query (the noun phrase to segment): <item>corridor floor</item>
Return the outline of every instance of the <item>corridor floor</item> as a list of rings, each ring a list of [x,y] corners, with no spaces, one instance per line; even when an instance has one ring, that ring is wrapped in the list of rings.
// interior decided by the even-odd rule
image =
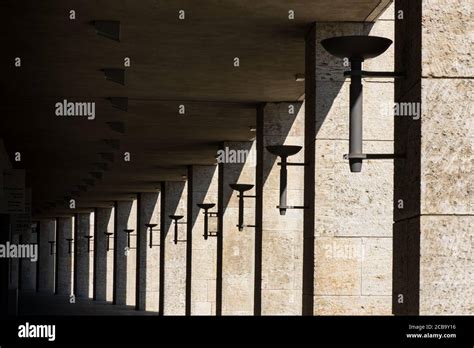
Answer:
[[[91,299],[76,298],[75,303],[71,304],[68,296],[55,295],[51,293],[39,293],[31,291],[19,292],[18,301],[18,312],[20,316],[34,316],[38,315],[69,316],[93,315],[102,316],[121,316],[125,315],[129,316],[158,315],[158,312],[144,311],[139,311],[135,310],[134,306],[118,305],[114,305],[110,302],[102,301],[95,301]]]

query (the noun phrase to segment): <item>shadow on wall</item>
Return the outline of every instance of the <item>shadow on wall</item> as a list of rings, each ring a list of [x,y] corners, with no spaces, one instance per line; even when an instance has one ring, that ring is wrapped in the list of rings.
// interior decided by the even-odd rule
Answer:
[[[394,143],[395,153],[406,153],[406,160],[395,160],[394,177],[394,196],[393,257],[392,312],[396,315],[419,315],[420,267],[420,209],[421,135],[421,120],[414,121],[407,117],[395,117],[395,124]],[[421,1],[396,0],[396,13],[402,9],[406,19],[395,21],[395,71],[405,71],[407,78],[395,80],[395,102],[421,102]],[[398,208],[403,203],[403,209]]]
[[[134,201],[123,201],[115,203],[115,216],[114,227],[115,231],[114,236],[114,288],[113,304],[126,304],[127,265],[127,258],[125,255],[124,251],[127,244],[127,237],[124,231],[127,227],[128,222],[132,207]]]
[[[216,204],[215,208],[211,209],[212,212],[217,209],[217,202],[205,202],[206,196],[211,184],[214,175],[216,170],[218,170],[218,166],[210,165],[206,166],[200,166],[199,170],[201,174],[199,178],[200,191],[193,190],[193,198],[195,202],[202,203],[212,203]],[[192,208],[192,214],[190,224],[191,222],[190,228],[192,229],[194,226],[200,213],[202,213],[198,207],[195,204]],[[192,165],[188,177],[193,179],[192,171]],[[189,203],[192,204],[192,202]]]
[[[161,204],[160,211],[161,209],[160,228],[160,249],[159,294],[159,314],[164,316],[165,286],[165,254],[166,252],[165,243],[168,233],[173,222],[169,217],[169,215],[174,214],[178,207],[181,196],[185,194],[184,189],[187,182],[164,182],[161,186]]]

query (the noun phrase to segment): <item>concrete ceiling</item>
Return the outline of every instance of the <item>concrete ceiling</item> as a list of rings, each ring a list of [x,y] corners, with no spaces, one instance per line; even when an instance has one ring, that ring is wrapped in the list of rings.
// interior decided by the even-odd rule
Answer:
[[[65,198],[75,197],[82,208],[107,205],[113,201],[132,197],[138,192],[156,190],[162,180],[182,180],[188,164],[214,164],[216,151],[221,141],[245,141],[256,137],[250,128],[255,126],[256,106],[261,102],[296,101],[304,93],[304,83],[295,81],[295,74],[304,73],[304,35],[314,21],[373,21],[384,9],[389,1],[385,0],[280,0],[205,0],[141,1],[131,0],[63,1],[29,1],[11,0],[0,3],[0,15],[3,28],[1,42],[2,89],[6,92],[0,134],[4,140],[10,156],[17,151],[22,152],[22,162],[14,167],[27,169],[28,184],[33,187],[33,204],[36,214],[68,214]],[[95,120],[54,116],[54,104],[63,100],[96,102],[96,116]],[[121,42],[96,35],[93,20],[117,20],[121,22]],[[124,57],[131,58],[131,67],[126,68],[125,86],[106,80],[102,68],[123,68]],[[110,104],[109,97],[129,97],[128,111],[119,110]],[[22,68],[13,67],[14,57],[22,57]],[[123,161],[123,152],[131,152],[131,162]],[[181,104],[186,106],[186,115],[180,115],[177,108]],[[69,20],[69,10],[76,10],[76,20]],[[178,20],[178,10],[185,10],[185,20]],[[295,11],[295,20],[288,20],[288,10]],[[240,58],[240,68],[233,67],[234,57]]]

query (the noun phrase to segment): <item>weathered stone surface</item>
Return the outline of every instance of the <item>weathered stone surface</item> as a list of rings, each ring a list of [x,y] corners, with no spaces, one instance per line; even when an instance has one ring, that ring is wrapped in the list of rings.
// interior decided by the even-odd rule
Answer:
[[[317,139],[348,139],[349,135],[349,89],[350,83],[348,79],[345,83],[330,81],[322,81],[318,83],[318,87],[316,93],[316,105],[317,109],[316,118]],[[371,81],[364,83],[363,108],[363,134],[364,140],[393,140],[393,126],[394,122],[393,111],[394,90],[393,83],[386,83]]]
[[[391,315],[391,308],[390,304],[391,298],[390,296],[315,296],[315,315]]]
[[[362,174],[350,173],[347,160],[342,158],[348,151],[349,121],[349,79],[342,78],[343,72],[350,69],[342,60],[328,55],[322,47],[316,44],[316,119],[315,238],[314,310],[315,314],[388,314],[391,303],[391,289],[390,247],[392,233],[393,203],[393,160],[374,160],[364,161]],[[364,79],[363,111],[364,153],[393,153],[393,109],[394,91],[393,78]],[[326,37],[346,35],[367,35],[394,38],[394,21],[383,20],[375,23],[316,23],[317,42]],[[382,56],[364,62],[363,70],[372,71],[394,71],[394,47],[390,47]]]
[[[473,285],[474,273],[474,216],[422,216],[421,221],[420,254],[420,315],[467,315],[474,313],[474,289]]]
[[[392,292],[392,238],[363,238],[362,243],[362,295],[385,295],[390,296]],[[392,301],[388,298],[389,303]]]
[[[357,296],[361,294],[361,258],[362,238],[339,238],[315,237],[315,296],[324,295],[333,296],[348,295]]]
[[[379,17],[377,21],[386,20],[392,20],[392,22],[395,18],[395,6],[394,2],[391,3]]]
[[[278,289],[269,289],[264,292],[265,295],[262,300],[263,310],[263,315],[301,315],[301,302],[302,298],[301,293],[301,289],[292,290]]]
[[[159,245],[160,201],[160,193],[148,192],[150,193],[140,193],[138,198],[140,210],[137,214],[140,214],[140,221],[138,241],[140,248],[139,250],[140,254],[138,259],[139,275],[138,290],[139,297],[137,303],[139,310],[158,311],[159,302],[159,262],[160,250]],[[144,225],[153,223],[159,225],[153,228],[153,234],[152,238],[153,246],[149,248],[150,234],[149,229]]]
[[[255,184],[255,170],[256,162],[250,159],[255,158],[255,142],[227,142],[223,145],[233,149],[242,149],[249,150],[250,155],[249,160],[242,164],[222,164],[222,175],[219,179],[220,183],[222,199],[222,236],[223,240],[222,259],[222,315],[252,315],[254,310],[254,259],[255,227],[245,227],[242,232],[237,229],[238,219],[238,193],[228,186],[232,183]],[[255,225],[255,199],[244,198],[244,224]],[[255,187],[244,194],[248,195],[255,195]]]
[[[472,34],[474,30],[473,17],[472,2],[460,0],[424,0],[422,3],[422,36],[423,43],[422,50],[422,75],[428,77],[474,77],[474,62],[472,54]]]
[[[474,114],[474,99],[473,95],[474,85],[473,80],[455,79],[422,79],[422,128],[421,151],[423,158],[421,165],[421,214],[474,214],[474,204],[472,188],[468,183],[474,182],[474,123],[472,115]]]
[[[72,292],[72,254],[68,253],[69,243],[67,240],[73,237],[73,222],[71,217],[67,218],[57,218],[57,247],[56,262],[58,262],[57,273],[58,271],[57,278],[58,283],[57,286],[57,294],[62,295],[70,295]]]
[[[318,175],[316,181],[316,197],[315,201],[316,211],[316,236],[367,236],[382,237],[391,236],[393,183],[392,172],[393,165],[391,160],[374,160],[364,161],[362,173],[351,173],[347,161],[342,158],[343,154],[347,152],[348,141],[317,140],[316,145],[316,168]],[[392,143],[383,141],[379,142],[363,142],[366,153],[392,153]]]
[[[394,56],[395,46],[393,43],[385,52],[377,57],[370,59],[366,60],[363,64],[363,69],[369,71],[394,71]],[[378,36],[388,38],[394,41],[394,34],[395,26],[394,21],[389,21],[386,20],[373,23],[368,31],[368,36]],[[393,78],[366,78],[366,80],[375,81],[389,81],[393,83]]]
[[[256,224],[261,224],[262,244],[261,310],[262,314],[269,314],[292,315],[301,313],[302,285],[303,225],[303,209],[288,209],[286,215],[282,216],[277,208],[279,204],[280,188],[280,167],[277,163],[282,159],[268,152],[266,145],[298,145],[304,147],[304,105],[295,109],[293,114],[289,114],[288,103],[267,103],[263,110],[261,123],[263,128],[260,134],[263,145],[258,155],[262,163],[261,180],[263,184],[262,195],[262,221]],[[287,204],[291,206],[304,206],[304,167],[288,166],[287,197]],[[302,150],[295,155],[288,158],[288,163],[304,163],[304,151]]]
[[[109,251],[107,251],[107,239],[106,232],[112,233],[114,230],[114,208],[97,208],[96,213],[96,221],[94,241],[94,251],[96,254],[96,262],[94,263],[95,275],[95,291],[94,296],[96,300],[105,301],[111,301],[113,296],[113,234],[109,241]]]
[[[192,189],[192,196],[187,199],[192,199],[191,212],[192,222],[192,260],[191,264],[192,268],[191,281],[191,315],[213,315],[215,308],[216,272],[216,255],[217,241],[215,237],[209,237],[206,241],[203,236],[204,232],[204,217],[203,210],[197,207],[197,204],[204,203],[213,203],[217,205],[208,212],[217,212],[218,173],[217,166],[193,166],[191,171]],[[208,217],[208,231],[217,231],[217,217]],[[214,292],[213,296],[208,295]]]
[[[90,213],[78,213],[76,216],[74,238],[74,295],[77,297],[81,297],[88,298],[90,295],[90,269],[92,265],[90,262],[90,256],[87,250],[87,246],[88,240],[84,237],[91,234],[90,227]]]
[[[121,305],[125,304],[130,305],[135,305],[135,293],[136,249],[131,249],[136,247],[136,201],[117,201],[115,210],[116,216],[116,223],[114,235],[115,271],[114,281],[115,293],[115,303]],[[126,229],[133,229],[135,230],[130,237],[130,250],[127,245],[127,233],[123,231]]]
[[[186,287],[186,225],[182,223],[190,223],[187,220],[187,182],[165,182],[165,201],[162,210],[165,215],[165,230],[161,232],[165,234],[165,261],[164,270],[165,274],[164,291],[164,315],[185,315]],[[182,240],[176,244],[173,243],[175,223],[169,218],[169,215],[180,215],[184,216],[178,225],[178,240]]]

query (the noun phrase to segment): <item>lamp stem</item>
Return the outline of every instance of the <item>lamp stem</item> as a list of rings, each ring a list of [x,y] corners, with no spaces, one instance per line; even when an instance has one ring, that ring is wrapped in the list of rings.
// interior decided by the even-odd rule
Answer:
[[[363,153],[362,142],[363,136],[362,138],[363,125],[362,121],[363,101],[363,88],[360,76],[351,75],[350,94],[350,113],[349,138],[349,155],[355,154],[360,155]],[[350,168],[351,172],[360,172],[362,167],[362,158],[349,158]],[[351,70],[356,70],[360,71],[362,68],[362,59],[351,59]]]
[[[176,220],[174,221],[175,225],[174,238],[174,244],[177,244],[178,240],[178,221]]]
[[[239,193],[239,210],[238,227],[239,231],[241,231],[243,230],[244,220],[244,200],[243,193],[241,190]]]
[[[280,181],[280,198],[279,207],[280,215],[285,215],[286,211],[287,203],[287,157],[281,157]]]
[[[205,214],[204,221],[204,239],[207,240],[208,238],[208,209],[205,209],[205,211],[204,216]]]

